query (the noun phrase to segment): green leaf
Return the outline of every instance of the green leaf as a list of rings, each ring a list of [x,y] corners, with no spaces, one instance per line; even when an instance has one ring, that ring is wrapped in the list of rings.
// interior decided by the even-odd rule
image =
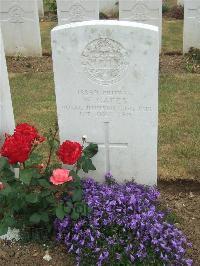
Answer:
[[[41,175],[39,174],[38,169],[34,168],[30,168],[32,169],[24,169],[20,170],[20,172],[19,177],[22,182],[27,185],[29,185],[31,182],[32,178],[40,178]]]
[[[31,169],[22,169],[24,170],[20,170],[20,172],[19,177],[22,182],[27,185],[29,185],[31,181],[32,177],[32,173]]]
[[[41,176],[41,174],[40,174],[38,169],[37,168],[33,168],[31,169],[30,169],[32,173],[32,177],[35,178],[40,178]]]
[[[30,166],[34,164],[40,164],[43,158],[43,156],[37,153],[32,153],[29,159],[26,163],[26,166]]]
[[[97,154],[98,150],[98,145],[93,143],[90,143],[84,150],[83,152],[85,153],[83,154],[89,158],[92,158],[93,157]]]
[[[1,236],[7,233],[8,231],[8,226],[4,224],[0,224],[0,236]]]
[[[89,170],[96,170],[96,168],[93,164],[91,159],[87,160],[88,162],[88,166]]]
[[[88,158],[92,158],[93,157],[97,154],[98,150],[98,145],[93,143],[90,143],[83,151],[84,155],[88,157]]]
[[[74,209],[71,215],[71,217],[74,221],[75,220],[79,219],[80,216],[79,213],[76,212],[75,209]]]
[[[7,158],[3,157],[0,157],[0,170],[4,169],[5,168],[9,168],[10,167],[8,162]]]
[[[26,201],[30,203],[37,203],[38,201],[38,193],[36,194],[37,193],[32,193],[26,196]]]
[[[35,213],[31,215],[29,219],[30,222],[34,224],[38,224],[40,222],[41,218],[40,214],[39,213]]]
[[[79,190],[75,190],[73,193],[72,200],[74,202],[81,201],[82,199],[82,190],[81,189],[77,189]]]
[[[39,185],[45,188],[50,188],[51,186],[51,184],[45,179],[39,179],[38,181]]]
[[[96,170],[95,166],[93,164],[91,159],[89,159],[85,158],[82,163],[82,168],[85,173],[88,173],[89,170]]]
[[[72,209],[71,207],[64,207],[64,211],[66,214],[70,214],[70,213]]]
[[[64,206],[64,210],[66,214],[70,214],[72,210],[73,206],[73,203],[70,201],[69,200],[66,204],[66,206]]]
[[[12,192],[12,188],[10,186],[9,187],[7,183],[5,188],[6,189],[4,189],[0,191],[0,195],[6,196],[6,197]]]
[[[56,216],[60,219],[62,220],[63,219],[65,215],[64,206],[63,205],[59,205],[56,209]]]
[[[49,221],[49,217],[47,213],[43,213],[43,215],[42,213],[40,217],[42,221],[47,222]]]
[[[88,205],[86,203],[82,202],[78,202],[74,204],[74,209],[75,209],[78,214],[79,212],[79,215],[83,216],[87,216],[88,212]]]

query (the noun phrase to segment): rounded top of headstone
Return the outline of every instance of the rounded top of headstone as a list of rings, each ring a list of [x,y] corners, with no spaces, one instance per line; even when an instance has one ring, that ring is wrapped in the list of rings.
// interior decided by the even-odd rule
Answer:
[[[52,29],[52,32],[71,28],[75,28],[87,26],[93,26],[97,25],[102,26],[115,26],[128,27],[139,28],[153,31],[158,32],[159,30],[157,26],[135,22],[126,21],[108,20],[92,20],[92,21],[74,22],[63,25],[58,26]]]

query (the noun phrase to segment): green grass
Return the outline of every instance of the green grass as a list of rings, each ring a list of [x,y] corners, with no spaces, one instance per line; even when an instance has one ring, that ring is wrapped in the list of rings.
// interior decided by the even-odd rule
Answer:
[[[199,120],[200,114],[200,95],[199,91],[200,77],[199,75],[187,74],[181,75],[177,75],[161,76],[160,80],[159,111],[159,175],[163,178],[182,178],[195,179],[200,178],[199,152],[200,150],[200,124]]]
[[[167,3],[170,8],[177,5],[177,0],[166,0]]]
[[[162,51],[165,52],[177,51],[182,52],[183,40],[183,21],[181,20],[163,20],[163,30],[162,47]]]
[[[25,74],[12,74],[10,78],[10,82],[14,111],[16,123],[25,122],[32,123],[40,129],[42,133],[49,129],[55,122],[57,120],[56,115],[55,97],[54,90],[53,74],[49,73],[29,73]]]
[[[43,53],[51,53],[51,33],[50,33],[52,28],[53,28],[58,25],[57,24],[56,22],[42,22],[40,23],[41,35],[42,43]]]

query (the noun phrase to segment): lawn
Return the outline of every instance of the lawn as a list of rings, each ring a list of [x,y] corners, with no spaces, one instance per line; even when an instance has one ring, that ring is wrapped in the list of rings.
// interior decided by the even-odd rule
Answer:
[[[200,126],[199,122],[200,112],[200,95],[199,91],[200,75],[180,72],[180,74],[178,69],[175,74],[173,71],[160,74],[159,95],[159,135],[158,166],[159,175],[162,180],[177,179],[198,179],[200,176],[199,159],[200,141]],[[17,122],[27,121],[34,124],[43,132],[52,126],[56,120],[56,111],[54,90],[53,73],[49,72],[37,73],[32,72],[30,73],[10,73],[10,80],[15,117]],[[163,21],[163,52],[177,51],[181,51],[182,47],[182,21],[172,20]],[[55,22],[42,22],[41,27],[43,50],[46,53],[50,53],[50,29],[55,26]],[[169,60],[173,61],[173,56],[169,56]]]
[[[183,20],[163,20],[163,29],[162,48],[162,52],[170,52],[174,51],[178,52],[182,52],[183,40]]]

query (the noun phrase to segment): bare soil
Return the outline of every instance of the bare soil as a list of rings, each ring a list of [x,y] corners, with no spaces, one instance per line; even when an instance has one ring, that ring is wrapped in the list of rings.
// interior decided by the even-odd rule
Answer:
[[[193,266],[200,266],[200,194],[200,183],[184,182],[175,182],[169,183],[165,182],[161,182],[158,184],[158,188],[161,194],[161,199],[162,205],[166,206],[172,209],[176,222],[176,226],[184,232],[188,239],[194,246],[188,251],[188,257],[193,259],[194,263]],[[46,265],[57,266],[68,266],[75,265],[72,259],[66,251],[64,247],[59,245],[49,249],[49,253],[52,258],[52,260],[48,262],[43,259],[43,257],[47,248],[42,245],[37,244],[21,245],[18,243],[14,243],[2,241],[0,243],[0,265],[9,266],[20,265],[33,266],[31,265],[38,266]]]
[[[41,72],[52,72],[52,62],[51,55],[45,55],[41,58],[27,57],[7,57],[7,61],[8,71],[12,73],[20,73]],[[161,73],[167,73],[165,74],[176,73],[186,73],[185,60],[185,58],[180,54],[176,54],[172,53],[170,54],[162,54],[160,57],[160,69]]]
[[[188,252],[188,257],[192,258],[195,266],[200,266],[200,183],[189,182],[181,181],[177,182],[170,182],[172,183],[165,182],[161,182],[158,184],[158,188],[161,193],[161,201],[163,205],[169,207],[175,215],[176,222],[176,226],[182,230],[186,235],[188,240],[193,244],[192,248]]]
[[[46,72],[52,72],[52,60],[50,55],[44,55],[46,56],[38,57],[7,57],[7,62],[8,72],[13,73],[27,73]]]

